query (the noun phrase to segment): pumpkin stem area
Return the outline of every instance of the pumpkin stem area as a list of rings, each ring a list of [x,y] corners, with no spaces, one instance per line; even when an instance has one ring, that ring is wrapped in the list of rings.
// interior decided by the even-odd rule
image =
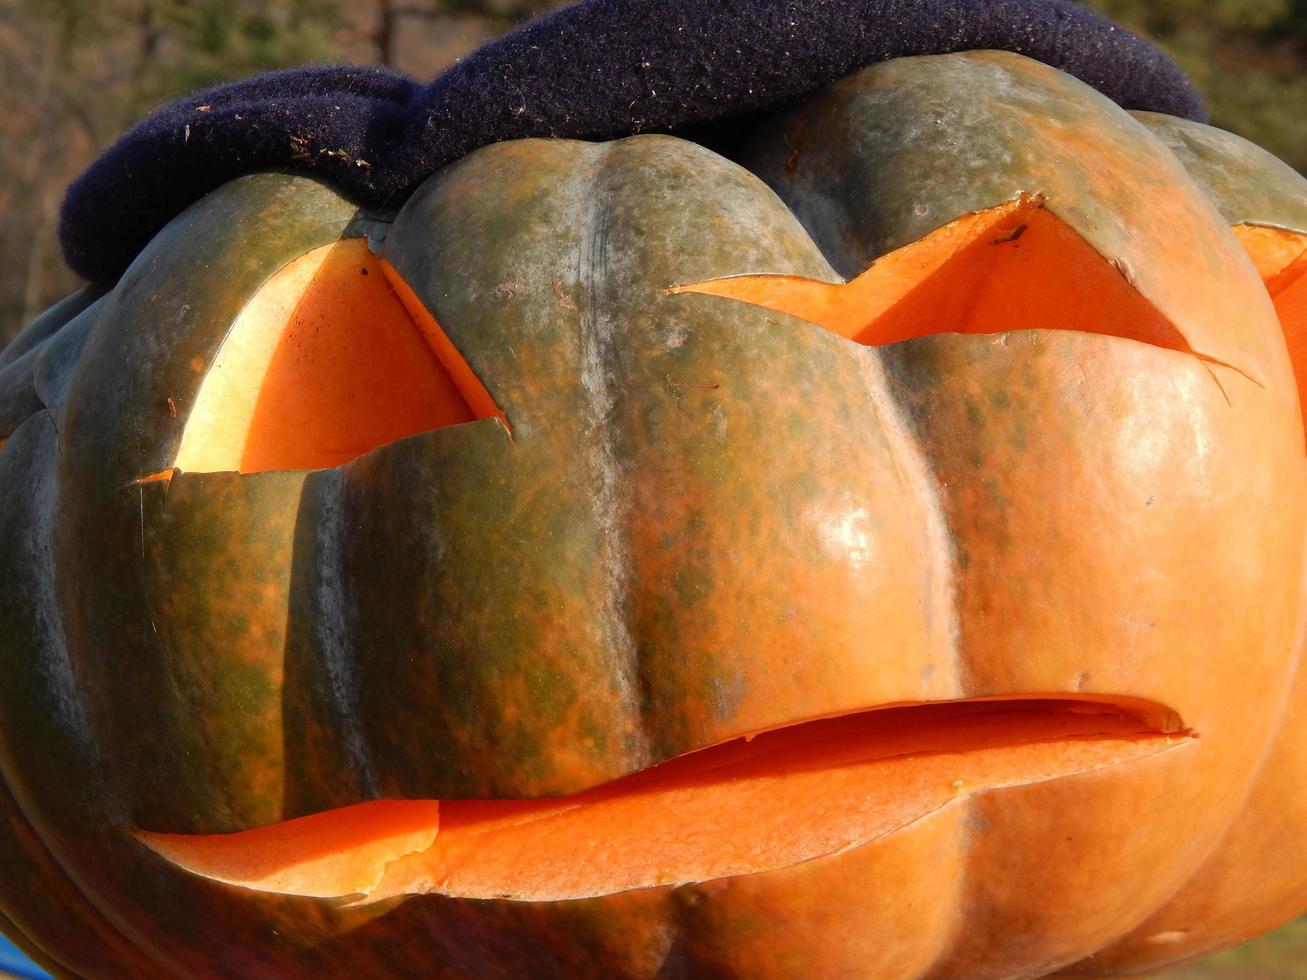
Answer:
[[[422,892],[487,900],[556,901],[775,870],[855,847],[896,831],[970,794],[1134,762],[1191,741],[1178,716],[1163,705],[1129,698],[1105,699],[1032,695],[890,706],[788,726],[727,741],[565,797],[522,799],[392,800],[363,803],[231,834],[196,835],[138,832],[138,838],[168,861],[199,875],[259,891],[319,898],[351,898],[358,904]]]
[[[397,438],[503,414],[430,313],[394,269],[358,238],[342,240],[307,252],[280,269],[245,303],[207,372],[187,421],[174,466],[188,472],[295,470],[337,466]]]
[[[802,318],[864,345],[883,345],[939,333],[983,334],[1032,329],[1061,329],[1121,337],[1187,353],[1194,353],[1178,329],[1134,288],[1130,270],[1103,258],[1084,238],[1045,207],[1043,200],[1024,195],[1003,205],[958,218],[921,239],[877,259],[865,272],[846,283],[830,283],[789,275],[735,276],[678,287],[675,291],[727,297]]]

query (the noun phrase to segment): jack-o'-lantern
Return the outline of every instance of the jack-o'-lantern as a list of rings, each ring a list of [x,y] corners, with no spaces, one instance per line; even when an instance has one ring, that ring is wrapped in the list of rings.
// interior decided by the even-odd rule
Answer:
[[[892,61],[860,72],[762,126],[737,161],[668,135],[603,142],[520,140],[482,148],[431,177],[394,214],[363,212],[322,181],[277,172],[232,180],[169,224],[108,293],[56,309],[4,354],[0,590],[1,923],[64,973],[94,976],[1010,977],[1152,968],[1298,912],[1291,896],[1229,927],[1190,883],[1302,878],[1305,861],[1281,842],[1301,831],[1307,795],[1277,807],[1301,755],[1299,660],[1307,489],[1297,386],[1273,299],[1223,216],[1146,126],[1080,82],[1018,55],[985,52]],[[1274,277],[1302,271],[1303,225],[1280,251]]]

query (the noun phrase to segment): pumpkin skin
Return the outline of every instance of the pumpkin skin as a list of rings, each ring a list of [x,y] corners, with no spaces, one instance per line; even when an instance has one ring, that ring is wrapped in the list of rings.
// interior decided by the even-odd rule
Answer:
[[[1307,911],[1307,861],[1294,828],[1307,821],[1307,788],[1299,777],[1307,768],[1307,748],[1297,735],[1307,724],[1307,678],[1300,668],[1292,683],[1285,714],[1240,815],[1216,849],[1185,887],[1128,935],[1096,956],[1094,970],[1109,970],[1118,963],[1125,970],[1158,969],[1191,960],[1263,932]],[[1303,302],[1291,293],[1302,290],[1301,271],[1307,252],[1307,180],[1257,145],[1219,129],[1164,115],[1139,112],[1135,116],[1168,145],[1239,236],[1267,255],[1257,263],[1277,304],[1302,393],[1307,372],[1307,319]],[[1274,235],[1270,250],[1261,238],[1267,230]],[[1288,250],[1274,247],[1287,242]]]
[[[324,184],[264,173],[229,183],[170,224],[107,296],[63,310],[19,339],[0,365],[8,440],[0,451],[0,770],[0,923],[60,973],[89,976],[490,976],[1009,977],[1151,969],[1156,951],[1123,940],[1207,867],[1241,822],[1270,820],[1250,788],[1284,728],[1301,627],[1304,515],[1303,429],[1286,345],[1266,290],[1223,218],[1147,129],[1082,84],[1017,56],[983,53],[896,61],[864,71],[764,127],[739,164],[668,136],[595,144],[527,140],[485,148],[432,177],[393,218],[361,214]],[[1199,738],[1131,764],[973,794],[855,849],[756,874],[558,902],[479,901],[427,894],[358,907],[224,886],[173,866],[132,836],[136,828],[188,834],[231,832],[374,798],[514,798],[569,794],[740,735],[879,705],[1054,692],[1142,698],[1177,709]],[[191,411],[235,319],[270,276],[313,248],[362,234],[408,283],[506,416],[415,434],[328,469],[172,473]],[[937,333],[881,347],[860,346],[795,316],[672,287],[762,272],[840,282],[949,222],[1033,194],[1180,331],[1188,350],[1050,326],[1003,333]],[[1283,859],[1273,848],[1240,858],[1267,868]],[[831,522],[859,531],[832,548]]]

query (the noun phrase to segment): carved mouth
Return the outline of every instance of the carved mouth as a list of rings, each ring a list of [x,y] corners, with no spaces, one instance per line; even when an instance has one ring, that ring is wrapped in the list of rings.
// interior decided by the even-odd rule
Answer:
[[[467,898],[554,901],[770,871],[855,847],[905,827],[942,807],[983,791],[1038,782],[1136,761],[1193,741],[1178,715],[1164,705],[1135,699],[1033,695],[891,706],[801,723],[718,744],[569,796],[537,799],[373,801],[227,835],[182,835],[139,831],[137,837],[167,860],[195,874],[259,891],[319,898],[349,898],[361,904],[404,895],[431,893]]]

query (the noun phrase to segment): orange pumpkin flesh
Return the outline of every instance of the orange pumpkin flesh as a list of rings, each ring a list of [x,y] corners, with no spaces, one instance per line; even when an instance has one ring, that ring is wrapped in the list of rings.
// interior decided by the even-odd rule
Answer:
[[[1181,745],[1192,737],[1164,706],[1123,700],[1025,698],[976,700],[887,708],[787,727],[695,752],[576,795],[526,800],[378,801],[227,835],[139,834],[149,846],[184,869],[226,882],[269,892],[318,897],[359,896],[363,902],[430,892],[460,897],[550,901],[592,897],[657,885],[675,885],[776,869],[866,843],[969,794],[1127,763]]]
[[[863,273],[844,285],[781,275],[731,277],[682,287],[678,290],[733,298],[806,319],[864,345],[888,344],[939,333],[985,333],[1049,327],[1128,338],[1174,350],[1190,352],[1189,345],[1174,326],[1132,286],[1126,270],[1112,266],[1075,231],[1044,208],[1041,201],[1023,195],[1014,201],[963,217],[877,260]]]
[[[1307,234],[1282,229],[1246,224],[1234,226],[1235,235],[1245,247],[1266,284],[1282,326],[1293,365],[1300,398],[1307,399]]]
[[[428,313],[411,314],[420,307],[388,266],[370,251],[366,239],[354,238],[315,248],[278,270],[239,314],[216,362],[206,374],[178,452],[175,468],[190,472],[295,470],[333,467],[404,436],[502,414]]]
[[[1246,223],[1233,225],[1232,230],[1273,294],[1284,284],[1278,281],[1280,277],[1307,270],[1298,263],[1307,260],[1307,235],[1286,229]]]

